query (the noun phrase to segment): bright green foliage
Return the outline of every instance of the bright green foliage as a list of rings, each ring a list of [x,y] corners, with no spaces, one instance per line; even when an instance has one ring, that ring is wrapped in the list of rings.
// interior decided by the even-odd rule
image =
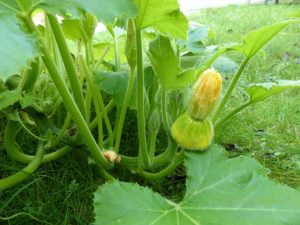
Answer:
[[[169,39],[163,36],[158,36],[155,40],[150,43],[149,49],[148,56],[151,62],[152,66],[160,81],[164,89],[171,89],[183,87],[193,82],[195,78],[194,71],[189,70],[188,72],[181,73],[181,71],[179,63],[179,59],[176,55],[172,47],[171,43]]]
[[[81,17],[82,14],[86,12],[93,14],[101,21],[107,23],[114,23],[116,18],[124,19],[125,18],[129,18],[134,16],[136,11],[134,3],[132,0],[112,0],[108,1],[104,0],[97,1],[93,0],[68,0],[64,1],[58,0],[44,0],[37,6],[44,9],[53,14],[58,14],[64,16],[69,15],[75,18]]]
[[[96,225],[116,224],[133,225],[141,225],[145,224],[158,225],[231,225],[235,224],[252,225],[280,225],[289,224],[298,225],[300,216],[300,193],[286,186],[271,181],[267,179],[269,171],[254,160],[250,158],[242,156],[228,160],[225,149],[213,144],[206,152],[200,153],[187,153],[185,164],[187,171],[186,193],[182,201],[179,203],[172,202],[153,192],[147,188],[132,184],[117,181],[103,185],[99,189],[95,194],[95,203]]]
[[[82,32],[80,22],[80,20],[74,19],[64,19],[62,22],[61,26],[65,36],[67,38],[74,41],[78,41],[81,37],[82,39]]]
[[[249,94],[250,98],[250,102],[253,103],[260,101],[272,96],[280,93],[288,89],[295,88],[300,88],[300,80],[295,81],[289,80],[278,80],[276,83],[274,82],[265,83],[253,84],[249,86],[245,89],[248,94]]]
[[[36,45],[36,41],[33,37],[26,34],[22,31],[16,19],[13,15],[6,13],[0,13],[0,48],[1,55],[0,56],[0,79],[7,80],[11,76],[18,73],[22,69],[29,67],[29,60],[30,60],[38,55],[38,50]]]
[[[186,17],[179,10],[179,6],[176,0],[163,0],[165,1],[157,0],[135,0],[137,7],[138,11],[138,15],[136,18],[136,29],[142,29],[151,26],[156,29],[163,34],[166,34],[183,39],[186,39],[186,32],[188,28],[188,21]]]
[[[8,12],[12,13],[17,11],[18,7],[16,1],[17,0],[0,0],[0,13],[4,12]]]
[[[21,93],[17,90],[9,91],[8,89],[7,91],[1,92],[0,95],[0,110],[5,109],[7,107],[12,105],[17,102],[21,99]]]
[[[285,28],[294,21],[287,21],[279,23],[278,23],[268,26],[263,27],[257,30],[252,31],[246,34],[243,38],[243,44],[235,47],[233,48],[239,49],[243,51],[247,58],[250,58],[258,51],[275,36],[282,30]]]

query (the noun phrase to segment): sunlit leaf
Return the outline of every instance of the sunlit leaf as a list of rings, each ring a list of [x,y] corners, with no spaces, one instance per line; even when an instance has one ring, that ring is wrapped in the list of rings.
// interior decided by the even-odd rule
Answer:
[[[0,60],[0,79],[7,80],[11,76],[18,73],[22,69],[29,67],[29,61],[37,56],[39,53],[36,43],[36,40],[31,36],[22,31],[18,23],[17,19],[13,15],[6,13],[0,13],[0,53],[1,51]]]
[[[99,1],[91,0],[63,0],[65,1],[57,0],[42,0],[38,6],[53,14],[58,14],[64,16],[72,16],[72,18],[76,18],[80,17],[86,12],[93,14],[102,22],[107,23],[114,23],[116,18],[125,19],[135,16],[136,10],[133,0],[97,0]]]
[[[269,180],[267,177],[269,171],[253,159],[242,156],[230,159],[228,158],[225,150],[217,145],[213,145],[205,153],[187,153],[185,163],[187,171],[186,193],[183,199],[178,203],[173,202],[165,198],[145,187],[135,184],[116,181],[100,186],[94,197],[94,205],[96,217],[95,225],[121,224],[126,225],[230,225],[236,224],[251,225],[283,225],[288,224],[295,225],[299,224],[300,212],[300,193],[287,186]]]
[[[136,6],[137,4],[138,14],[136,18],[136,23],[137,29],[142,29],[151,26],[159,31],[164,34],[179,38],[186,39],[186,32],[188,28],[188,21],[186,17],[179,10],[179,5],[176,0],[163,0],[165,1],[157,0],[135,0]]]
[[[243,51],[246,56],[246,57],[250,58],[258,51],[275,36],[282,30],[285,28],[294,21],[284,21],[286,22],[282,22],[263,27],[257,30],[251,31],[244,36],[243,39],[243,44],[239,46],[235,47],[238,49]]]
[[[300,80],[295,81],[291,80],[279,80],[276,82],[263,83],[253,84],[245,88],[246,92],[248,93],[250,97],[250,101],[253,103],[278,94],[288,89],[296,88],[300,88]]]
[[[80,22],[80,20],[72,19],[64,19],[62,22],[61,26],[65,36],[67,38],[74,41],[78,41],[81,37],[82,39],[82,32]]]
[[[179,59],[175,53],[173,49],[169,39],[163,36],[158,36],[155,40],[150,43],[149,51],[148,56],[151,62],[152,66],[160,81],[164,89],[168,89],[177,88],[183,87],[193,82],[195,79],[193,70],[181,71],[179,63]]]

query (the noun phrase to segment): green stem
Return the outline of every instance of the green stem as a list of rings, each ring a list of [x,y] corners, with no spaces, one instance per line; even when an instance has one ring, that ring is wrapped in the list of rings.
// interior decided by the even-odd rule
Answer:
[[[156,143],[157,129],[153,129],[149,131],[149,143],[150,141],[149,148],[149,152],[150,168],[153,165],[155,153]]]
[[[67,130],[70,124],[71,120],[71,116],[69,112],[68,112],[63,125],[59,132],[59,133],[55,140],[53,141],[52,146],[53,147],[57,146],[59,143],[63,138],[64,137]]]
[[[166,96],[166,92],[163,88],[161,98],[161,103],[162,119],[163,123],[169,142],[171,139],[170,130],[171,130],[168,118],[167,109]]]
[[[116,104],[112,98],[107,105],[105,107],[106,113],[108,113],[113,109]],[[95,118],[89,125],[90,130],[93,130],[97,125],[97,118]],[[101,113],[102,115],[102,112]]]
[[[145,130],[145,121],[144,114],[145,116],[144,103],[144,77],[143,58],[142,39],[141,34],[141,30],[137,30],[136,32],[137,52],[137,117],[138,127],[139,149],[139,153],[140,153],[143,160],[143,164],[146,166],[150,165],[149,164],[149,159],[147,147],[146,133]]]
[[[35,156],[33,160],[23,169],[15,174],[0,180],[0,192],[4,191],[4,190],[13,186],[23,181],[31,176],[32,174],[39,166],[41,164],[44,153],[44,145],[41,143],[40,142]]]
[[[90,85],[87,85],[86,90],[85,102],[86,110],[86,123],[88,124],[90,123],[91,115],[91,107],[92,97],[92,93]]]
[[[90,37],[88,40],[88,46],[89,54],[91,58],[91,68],[94,68],[95,66],[95,59],[94,55],[93,46],[92,40]]]
[[[134,84],[134,80],[135,70],[131,68],[130,70],[130,74],[128,84],[127,89],[122,107],[119,119],[117,125],[116,137],[115,144],[115,152],[118,153],[121,139],[122,131],[127,110],[131,97]]]
[[[248,101],[242,104],[230,111],[218,120],[216,122],[214,125],[215,128],[217,128],[222,124],[233,116],[240,111],[251,104],[250,101]]]
[[[140,173],[141,176],[148,180],[153,180],[160,179],[170,174],[183,162],[184,158],[184,153],[182,152],[180,153],[175,155],[175,156],[172,163],[159,172],[155,173],[151,173],[144,171],[141,172],[143,173]]]
[[[96,113],[98,112],[99,119],[102,119],[101,117],[103,117],[108,133],[109,137],[109,142],[110,146],[113,146],[113,133],[111,125],[105,108],[103,99],[100,91],[96,89],[92,79],[92,76],[82,56],[80,56],[80,61],[86,77],[88,84],[90,87],[94,101],[94,106],[95,108],[99,107],[101,109],[96,109]],[[99,124],[99,120],[98,121],[98,126]],[[99,113],[102,112],[102,114]]]
[[[245,58],[241,65],[240,66],[234,77],[229,86],[225,94],[217,108],[212,117],[212,122],[215,122],[219,116],[223,109],[231,94],[234,88],[242,73],[249,60],[249,58]]]
[[[83,57],[82,56],[78,57],[80,58],[81,68],[83,69],[88,85],[88,89],[91,94],[93,100],[94,106],[96,112],[96,116],[98,128],[98,146],[101,148],[103,148],[103,129],[102,118],[102,114],[100,108],[99,109],[100,105],[98,101],[97,92],[97,91],[94,86],[90,73],[88,69],[85,61]]]
[[[111,174],[106,171],[106,170],[99,166],[96,166],[96,169],[99,175],[103,178],[108,181],[114,181],[115,179]]]
[[[48,19],[51,27],[59,49],[61,54],[70,83],[73,95],[76,103],[77,103],[78,107],[83,115],[84,117],[85,113],[85,107],[83,94],[82,90],[76,70],[72,57],[67,45],[63,32],[57,19],[56,16],[50,15],[52,14],[47,14]]]
[[[9,157],[19,162],[24,163],[26,164],[31,162],[34,158],[34,156],[26,154],[19,150],[16,146],[16,138],[18,127],[18,123],[13,121],[9,120],[5,128],[4,137],[4,143],[5,149]],[[72,150],[72,148],[68,146],[59,149],[51,153],[49,153],[43,156],[42,164],[43,163],[44,163],[55,160],[63,156],[68,153]]]
[[[80,134],[85,142],[91,153],[91,154],[96,162],[105,167],[111,167],[111,163],[108,162],[103,155],[102,151],[99,148],[92,134],[79,109],[73,99],[64,81],[60,75],[54,63],[48,50],[43,41],[40,38],[40,48],[43,55],[43,60],[46,67],[57,89],[62,97],[67,108],[71,114]],[[32,21],[30,17],[26,16],[22,18],[26,25],[29,30],[33,33],[38,34],[38,32]]]
[[[115,63],[116,71],[119,71],[121,66],[120,52],[119,49],[118,39],[117,35],[114,34],[113,36],[114,40],[114,44],[115,56]]]
[[[18,112],[15,112],[15,114],[17,118],[18,121],[25,131],[29,134],[36,139],[40,141],[46,141],[46,139],[39,137],[30,131],[30,129],[26,127],[26,126],[20,118]]]
[[[94,67],[94,70],[97,70],[102,63],[110,48],[108,47],[106,47],[103,51],[103,52],[100,57],[96,63]]]

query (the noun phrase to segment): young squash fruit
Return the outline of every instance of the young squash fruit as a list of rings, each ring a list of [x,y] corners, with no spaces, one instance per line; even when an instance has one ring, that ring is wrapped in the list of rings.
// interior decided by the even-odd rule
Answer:
[[[213,140],[214,132],[213,126],[211,121],[210,116],[214,109],[218,99],[221,89],[222,83],[222,79],[220,75],[216,70],[212,69],[208,69],[201,74],[198,79],[194,86],[191,98],[189,104],[187,113],[185,113],[177,118],[172,127],[171,132],[172,136],[177,143],[182,147],[186,149],[193,150],[203,150],[207,149]]]

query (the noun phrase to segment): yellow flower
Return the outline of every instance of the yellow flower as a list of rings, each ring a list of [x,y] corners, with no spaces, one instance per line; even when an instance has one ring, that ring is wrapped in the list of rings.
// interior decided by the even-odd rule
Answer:
[[[196,120],[203,120],[210,115],[213,111],[217,102],[219,94],[221,90],[222,82],[222,78],[216,70],[212,68],[207,70],[202,73],[193,87],[192,96],[189,103],[188,110],[191,117]]]

